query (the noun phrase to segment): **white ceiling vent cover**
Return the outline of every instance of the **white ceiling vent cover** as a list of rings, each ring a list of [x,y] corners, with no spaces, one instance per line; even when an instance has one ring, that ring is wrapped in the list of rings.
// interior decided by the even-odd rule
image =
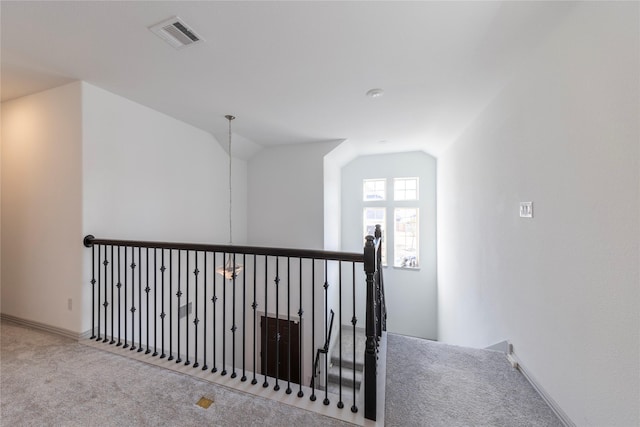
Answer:
[[[149,27],[150,30],[167,42],[172,46],[177,49],[192,45],[204,41],[204,39],[200,36],[180,18],[176,16],[162,22]]]

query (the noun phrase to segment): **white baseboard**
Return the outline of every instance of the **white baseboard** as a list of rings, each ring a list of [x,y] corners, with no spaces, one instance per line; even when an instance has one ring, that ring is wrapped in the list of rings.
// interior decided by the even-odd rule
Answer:
[[[67,337],[76,340],[85,339],[91,337],[91,332],[90,330],[83,333],[80,333],[57,327],[34,321],[24,319],[3,313],[0,313],[0,320],[6,321],[31,328]]]
[[[565,427],[576,427],[576,425],[548,393],[544,389],[530,373],[529,373],[515,353],[512,352],[507,354],[509,357],[517,363],[517,368],[524,376],[532,386],[549,406],[560,420]]]

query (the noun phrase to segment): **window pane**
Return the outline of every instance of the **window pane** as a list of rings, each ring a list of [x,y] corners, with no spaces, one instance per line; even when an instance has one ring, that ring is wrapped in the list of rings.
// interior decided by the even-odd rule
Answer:
[[[412,177],[410,178],[394,178],[394,200],[418,200],[418,177]]]
[[[418,208],[396,208],[394,211],[394,266],[398,267],[413,268],[419,267],[418,248]]]
[[[381,201],[386,199],[386,179],[364,179],[363,182],[363,201]]]
[[[387,266],[386,255],[385,235],[386,213],[386,208],[374,207],[365,207],[363,217],[364,218],[363,225],[363,243],[365,237],[369,235],[375,236],[375,227],[378,223],[381,227],[382,235],[382,264]]]

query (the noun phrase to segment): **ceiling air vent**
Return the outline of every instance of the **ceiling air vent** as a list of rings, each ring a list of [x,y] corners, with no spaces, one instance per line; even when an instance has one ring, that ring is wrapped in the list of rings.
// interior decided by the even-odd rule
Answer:
[[[167,42],[176,49],[180,49],[184,47],[189,46],[203,41],[205,40],[201,37],[182,20],[178,17],[174,17],[167,20],[149,27],[150,30]]]

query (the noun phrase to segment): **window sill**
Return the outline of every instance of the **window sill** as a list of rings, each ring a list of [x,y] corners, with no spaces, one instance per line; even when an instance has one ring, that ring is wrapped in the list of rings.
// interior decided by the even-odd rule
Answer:
[[[394,266],[382,265],[383,269],[390,268],[394,269],[394,270],[413,271],[420,271],[421,269],[421,267],[406,267]]]

